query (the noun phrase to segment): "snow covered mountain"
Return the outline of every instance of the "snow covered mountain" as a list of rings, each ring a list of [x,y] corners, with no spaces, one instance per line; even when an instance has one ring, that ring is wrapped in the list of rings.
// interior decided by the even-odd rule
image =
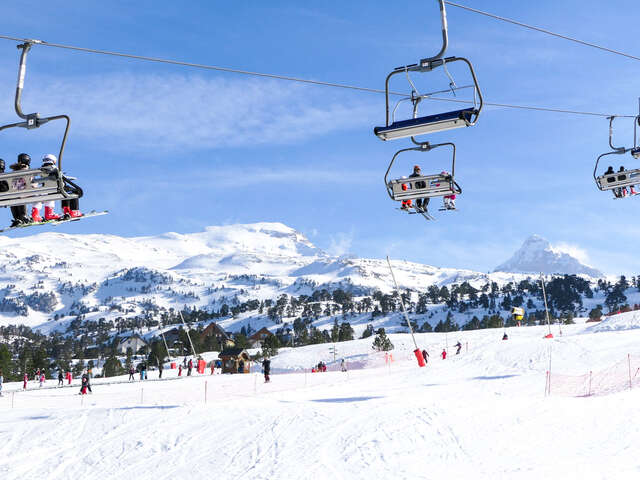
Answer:
[[[325,289],[331,292],[339,288],[352,293],[356,298],[378,292],[391,293],[393,283],[385,260],[332,256],[314,246],[304,235],[281,223],[256,223],[252,224],[207,227],[203,232],[189,234],[167,233],[156,236],[127,238],[109,235],[73,235],[49,232],[18,239],[0,237],[0,325],[23,324],[45,331],[65,329],[72,320],[82,316],[83,320],[96,322],[120,318],[157,317],[163,312],[188,308],[218,312],[225,303],[229,308],[248,302],[274,301],[284,294],[297,297]],[[400,288],[424,293],[432,284],[439,287],[468,282],[477,289],[493,281],[499,285],[527,278],[523,273],[481,273],[468,270],[441,268],[396,259],[393,264]],[[547,252],[547,243],[529,240],[515,258],[529,258],[533,269],[503,267],[499,270],[540,272],[540,266],[556,254]],[[219,321],[225,329],[235,331],[250,320],[253,327],[274,326],[264,313],[258,314],[254,304],[254,318],[246,319],[240,314]],[[557,257],[558,265],[572,266],[578,262],[566,255]],[[542,271],[577,272],[577,268],[570,269],[548,267]],[[524,248],[530,244],[542,244],[540,248]]]
[[[526,239],[522,246],[509,260],[495,268],[494,272],[560,274],[584,274],[593,277],[601,277],[604,275],[599,270],[583,264],[577,259],[566,253],[555,250],[547,240],[537,235],[533,235]]]

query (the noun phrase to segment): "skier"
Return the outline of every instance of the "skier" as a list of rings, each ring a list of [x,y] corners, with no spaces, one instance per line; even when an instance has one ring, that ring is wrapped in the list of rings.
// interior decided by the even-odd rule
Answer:
[[[422,198],[416,199],[416,209],[420,211],[420,210],[426,212],[430,200],[427,196],[426,198]],[[408,178],[413,178],[422,176],[421,169],[419,165],[414,165],[413,169],[413,173]],[[423,181],[419,181],[414,184],[416,188],[426,188],[426,183]]]
[[[63,387],[64,385],[64,377],[61,369],[59,369],[58,372],[58,387]]]
[[[238,373],[245,373],[244,371],[244,367],[245,365],[244,360],[241,359],[238,364]]]
[[[23,378],[23,390],[26,390],[29,378],[27,373],[25,371]]]
[[[447,356],[446,348],[445,350],[444,348],[441,354],[443,360],[445,360]]]
[[[10,227],[14,227],[28,224],[32,222],[27,216],[27,209],[26,205],[17,205],[9,207],[13,216],[13,220]],[[9,166],[14,171],[28,170],[30,167],[31,157],[25,153],[18,154],[17,162]],[[16,178],[12,180],[12,185],[15,189],[20,190],[27,188],[27,184],[24,178]]]
[[[162,377],[163,370],[163,366],[162,362],[159,362],[158,366],[159,372],[159,379],[163,378]]]
[[[80,394],[86,394],[88,389],[88,393],[92,393],[92,391],[90,383],[90,378],[86,370],[84,370],[82,375],[81,382],[81,389]]]
[[[452,195],[447,195],[443,197],[443,203],[444,209],[448,210],[452,210],[455,209],[455,205],[456,195],[454,194]],[[446,176],[450,176],[449,172],[447,171],[442,171],[441,174]]]
[[[181,377],[182,375],[182,366],[180,363],[178,370],[178,376]]]
[[[141,363],[139,367],[140,369],[140,379],[141,381],[146,379],[146,365],[143,361],[143,363]]]
[[[67,375],[68,385],[71,385],[73,377],[71,372],[69,372],[71,371],[67,372]]]
[[[456,351],[456,355],[460,354],[461,348],[462,348],[462,344],[458,341],[455,346],[457,350]]]
[[[346,363],[344,358],[342,358],[341,361],[341,371],[343,372],[347,372],[347,368]]]
[[[87,393],[88,385],[89,379],[88,381],[88,376],[85,374],[83,374],[81,380],[81,388],[79,393],[80,395],[84,395]]]
[[[193,363],[192,359],[189,359],[188,363],[188,367],[187,376],[191,376],[192,371],[193,367]]]
[[[265,384],[266,383],[270,382],[270,359],[266,356],[262,363],[263,371],[265,380]]]
[[[422,355],[425,362],[425,363],[429,363],[428,362],[429,355],[425,348],[422,351]]]
[[[212,360],[210,364],[211,374],[212,375],[214,375],[215,371],[215,361]]]
[[[403,210],[407,210],[411,208],[412,206],[412,202],[411,198],[406,200],[402,200],[401,203],[401,209]],[[406,183],[402,183],[401,187],[403,191],[406,191],[408,188]],[[403,176],[402,179],[403,179],[407,178]]]
[[[134,374],[135,374],[135,370],[133,366],[132,365],[129,369],[129,377],[128,381],[135,381]]]
[[[505,332],[502,338],[502,340],[508,340],[508,336],[506,332]]]

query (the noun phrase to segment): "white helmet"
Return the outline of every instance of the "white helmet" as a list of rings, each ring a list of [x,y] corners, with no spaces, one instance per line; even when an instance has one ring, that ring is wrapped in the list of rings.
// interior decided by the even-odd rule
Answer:
[[[57,162],[57,158],[55,155],[51,154],[46,154],[43,158],[43,165],[55,165]]]

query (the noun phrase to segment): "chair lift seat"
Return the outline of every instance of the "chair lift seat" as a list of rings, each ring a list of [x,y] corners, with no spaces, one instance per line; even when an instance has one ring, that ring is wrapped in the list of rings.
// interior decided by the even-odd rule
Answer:
[[[388,126],[374,128],[374,133],[383,140],[389,140],[448,130],[458,128],[469,126],[472,122],[472,117],[478,114],[480,110],[474,109],[464,109],[445,113],[420,117],[412,119],[397,121]]]
[[[611,190],[640,184],[640,169],[636,169],[632,170],[626,170],[622,172],[617,172],[613,174],[604,175],[597,177],[596,181],[600,190]]]
[[[393,199],[397,201],[453,195],[461,193],[461,191],[449,175],[438,174],[425,176],[396,179],[389,182],[388,187]],[[405,184],[406,189],[402,188]]]
[[[7,207],[42,202],[79,198],[80,194],[72,193],[63,192],[64,183],[60,182],[57,174],[39,169],[31,169],[0,174],[0,207]]]

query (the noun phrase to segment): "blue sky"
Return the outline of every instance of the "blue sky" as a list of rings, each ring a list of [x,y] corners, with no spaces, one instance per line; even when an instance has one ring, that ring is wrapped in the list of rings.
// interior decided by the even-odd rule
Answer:
[[[607,150],[607,119],[486,107],[476,127],[430,135],[430,142],[453,141],[458,146],[457,177],[464,191],[454,213],[435,212],[436,223],[400,213],[386,195],[382,179],[393,152],[408,145],[408,141],[380,142],[371,130],[384,122],[384,96],[53,49],[35,46],[29,57],[23,107],[26,112],[69,113],[73,124],[65,158],[65,171],[77,177],[86,192],[82,209],[109,209],[110,215],[57,228],[68,233],[107,233],[127,236],[200,231],[207,225],[279,220],[306,234],[315,244],[333,253],[375,257],[387,255],[434,265],[488,271],[509,257],[529,234],[538,233],[607,273],[640,273],[640,259],[634,255],[640,230],[637,220],[640,199],[611,201],[612,194],[597,191],[591,176],[596,157]],[[408,0],[401,3],[324,1],[219,2],[115,1],[98,3],[71,0],[60,4],[34,2],[25,13],[23,4],[2,3],[3,34],[66,44],[380,88],[391,69],[433,54],[439,49],[440,29],[436,3]],[[450,54],[471,59],[487,101],[625,114],[636,114],[640,63],[448,7]],[[640,4],[627,0],[610,4],[588,0],[513,2],[474,0],[465,4],[639,55],[635,33]],[[0,157],[10,161],[23,150],[35,158],[56,150],[61,128],[50,124],[37,131],[4,131]],[[0,40],[0,120],[14,123],[13,102],[18,53],[13,42]],[[449,166],[445,152],[409,155],[396,166],[395,175],[409,174],[414,162],[435,173]],[[416,76],[422,92],[447,88],[448,79],[442,71]],[[633,142],[632,120],[619,120],[617,143]],[[423,107],[432,112],[454,109],[453,105],[434,102]],[[459,86],[470,82],[463,70],[451,69]],[[11,234],[18,237],[52,228],[44,227]],[[409,91],[407,82],[398,81],[395,89]],[[631,156],[625,156],[625,166],[634,167]]]

